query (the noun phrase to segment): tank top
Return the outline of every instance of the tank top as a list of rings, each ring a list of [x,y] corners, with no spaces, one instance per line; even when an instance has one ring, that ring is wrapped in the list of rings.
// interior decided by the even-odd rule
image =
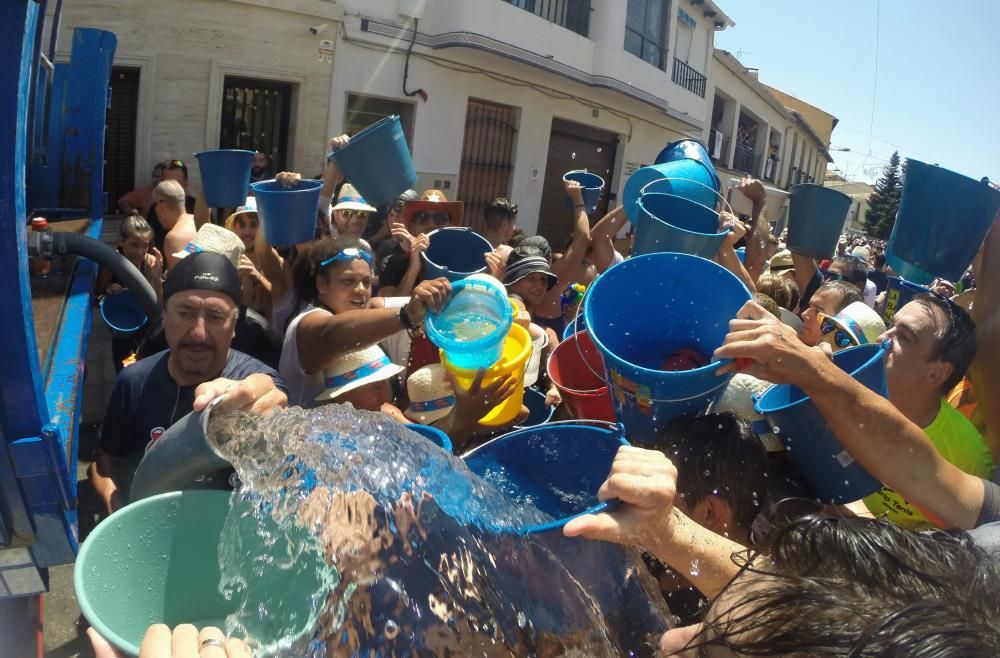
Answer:
[[[284,338],[279,363],[279,372],[288,389],[288,402],[290,406],[312,407],[317,404],[314,400],[324,389],[322,371],[310,374],[305,372],[300,365],[299,354],[296,337],[298,325],[304,316],[314,312],[330,313],[326,310],[313,306],[309,306],[290,321]]]

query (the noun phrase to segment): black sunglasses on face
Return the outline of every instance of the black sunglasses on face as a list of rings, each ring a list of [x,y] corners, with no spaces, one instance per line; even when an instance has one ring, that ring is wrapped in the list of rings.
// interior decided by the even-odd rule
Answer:
[[[823,278],[824,282],[833,281],[844,281],[845,277],[843,274],[835,272],[828,271],[823,273]]]
[[[448,214],[444,213],[436,213],[432,214],[427,212],[419,212],[414,215],[413,219],[414,223],[425,224],[432,222],[435,226],[442,227],[448,225],[450,222],[450,218]]]

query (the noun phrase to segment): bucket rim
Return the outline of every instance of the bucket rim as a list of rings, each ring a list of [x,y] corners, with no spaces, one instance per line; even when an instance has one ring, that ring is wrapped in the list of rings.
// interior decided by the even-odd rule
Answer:
[[[441,231],[460,231],[464,235],[476,236],[486,247],[486,251],[482,252],[484,256],[493,250],[492,246],[487,239],[475,231],[470,227],[463,226],[459,227],[443,227],[434,230],[426,234],[430,244],[433,240],[434,235]],[[447,270],[456,274],[464,274],[468,275],[485,272],[486,266],[475,270],[466,272],[462,271],[452,270],[431,259],[427,254],[429,247],[421,253],[421,259],[425,262],[430,264],[438,268]],[[453,286],[459,282],[454,282]]]
[[[541,422],[530,425],[515,425],[513,429],[525,429],[534,428],[547,423],[551,420],[555,412],[556,406],[550,405],[545,405],[547,410],[546,418]],[[546,394],[533,387],[525,387],[524,396],[527,397],[529,392],[536,396],[541,395],[544,403],[545,395]]]
[[[823,190],[826,192],[833,193],[834,196],[841,197],[850,201],[851,197],[848,195],[838,190],[814,183],[800,183],[790,187],[788,191],[789,195],[792,195],[793,191],[798,188],[803,188],[803,192],[810,189]]]
[[[463,341],[466,348],[462,352],[472,352],[494,343],[498,332],[503,332],[505,340],[513,326],[513,314],[509,302],[505,306],[501,321],[496,330],[482,337],[469,341]],[[434,320],[439,314],[435,313],[427,313],[424,322],[424,328],[430,341],[439,347],[438,342],[443,342],[447,340],[436,327]],[[469,287],[480,288],[485,291],[496,292],[496,288],[480,280],[472,279],[462,279],[451,284],[452,290],[452,300],[457,292]],[[496,293],[507,303],[507,299],[505,291]],[[528,348],[531,348],[530,334],[528,334]],[[501,348],[501,362],[503,357]],[[499,361],[493,365],[500,365]]]
[[[731,359],[711,361],[703,367],[680,371],[666,371],[647,368],[629,362],[608,348],[592,330],[589,335],[604,357],[605,353],[639,373],[654,373],[669,377],[689,376],[693,374],[706,375],[729,363]],[[598,284],[600,280],[618,268],[647,259],[654,259],[669,256],[694,259],[717,266],[722,274],[740,285],[747,294],[748,301],[751,296],[745,285],[736,275],[711,260],[691,254],[671,252],[657,252],[629,258],[611,267],[593,282],[588,290],[588,296]],[[586,322],[589,330],[592,326],[590,307],[588,303],[584,308]],[[606,370],[609,365],[605,364]]]
[[[224,501],[226,509],[228,509],[231,492],[206,489],[189,489],[163,493],[136,501],[118,510],[91,531],[87,538],[81,545],[74,564],[73,577],[74,592],[80,605],[81,611],[86,619],[112,645],[133,655],[139,655],[139,646],[123,638],[116,632],[97,614],[85,585],[88,557],[92,551],[96,551],[99,541],[92,541],[95,537],[99,539],[103,533],[111,533],[118,527],[118,523],[109,523],[110,519],[119,515],[119,521],[126,516],[144,515],[149,506],[157,506],[172,499],[191,498],[204,500],[201,504],[206,505]]]
[[[637,204],[641,211],[650,218],[679,231],[690,235],[708,238],[716,238],[727,235],[732,231],[729,229],[715,233],[706,233],[690,230],[664,220],[657,217],[647,210],[643,202],[644,198],[649,197],[672,197],[705,209],[719,217],[720,213],[708,207],[681,196],[672,194],[656,192],[640,193]]]
[[[101,318],[109,329],[120,334],[129,335],[133,334],[140,330],[149,320],[149,316],[139,304],[137,299],[132,292],[127,290],[117,295],[103,295],[99,303],[99,307]],[[123,327],[111,321],[108,317],[105,307],[105,303],[109,298],[116,299],[122,295],[126,295],[132,300],[125,300],[142,314],[142,321],[133,327]]]
[[[601,181],[601,186],[582,186],[581,184],[582,189],[595,190],[602,190],[606,185],[605,179],[599,175],[581,168],[580,170],[572,170],[565,173],[562,178],[564,182],[568,180],[568,176],[572,174],[585,174],[593,177]]]
[[[515,323],[511,323],[508,334],[504,338],[505,342],[510,337],[511,333],[524,333],[522,348],[515,354],[505,359],[501,348],[501,359],[485,370],[487,377],[492,372],[497,373],[504,370],[513,371],[516,363],[520,361],[526,362],[531,350],[530,334],[522,327]],[[458,367],[448,361],[443,349],[440,349],[442,364],[463,377],[474,378],[479,369],[471,369]]]
[[[324,181],[315,179],[308,179],[304,178],[298,181],[293,187],[289,188],[282,186],[282,189],[269,189],[264,186],[270,186],[279,182],[275,178],[251,183],[250,186],[255,195],[263,191],[264,195],[278,193],[305,193],[312,192],[322,187]]]
[[[806,395],[796,401],[771,408],[766,408],[762,406],[769,394],[783,386],[793,386],[789,384],[774,384],[754,399],[754,408],[756,412],[764,416],[789,410],[812,402],[811,398]],[[884,358],[889,348],[889,341],[885,340],[880,343],[871,343],[854,346],[840,351],[835,356],[866,349],[875,350],[871,357],[848,374],[853,378],[855,374]]]

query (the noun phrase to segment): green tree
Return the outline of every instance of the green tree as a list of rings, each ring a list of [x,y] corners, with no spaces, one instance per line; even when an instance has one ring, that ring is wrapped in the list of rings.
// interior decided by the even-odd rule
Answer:
[[[865,214],[864,223],[865,232],[871,236],[882,239],[888,239],[893,228],[900,199],[902,184],[902,174],[898,152],[893,152],[889,162],[884,169],[882,175],[876,183],[875,188],[869,199],[869,208]]]

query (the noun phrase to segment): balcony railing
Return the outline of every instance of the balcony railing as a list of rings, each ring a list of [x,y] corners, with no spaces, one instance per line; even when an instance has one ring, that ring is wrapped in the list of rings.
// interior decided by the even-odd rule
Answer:
[[[733,169],[745,172],[752,175],[755,175],[757,160],[757,156],[752,148],[738,143],[735,147],[733,163]]]
[[[706,77],[690,66],[674,57],[674,62],[672,76],[672,81],[682,87],[703,98],[705,97],[706,89]]]
[[[591,0],[503,0],[506,2],[579,34],[585,37],[589,37],[589,23],[591,8]]]

